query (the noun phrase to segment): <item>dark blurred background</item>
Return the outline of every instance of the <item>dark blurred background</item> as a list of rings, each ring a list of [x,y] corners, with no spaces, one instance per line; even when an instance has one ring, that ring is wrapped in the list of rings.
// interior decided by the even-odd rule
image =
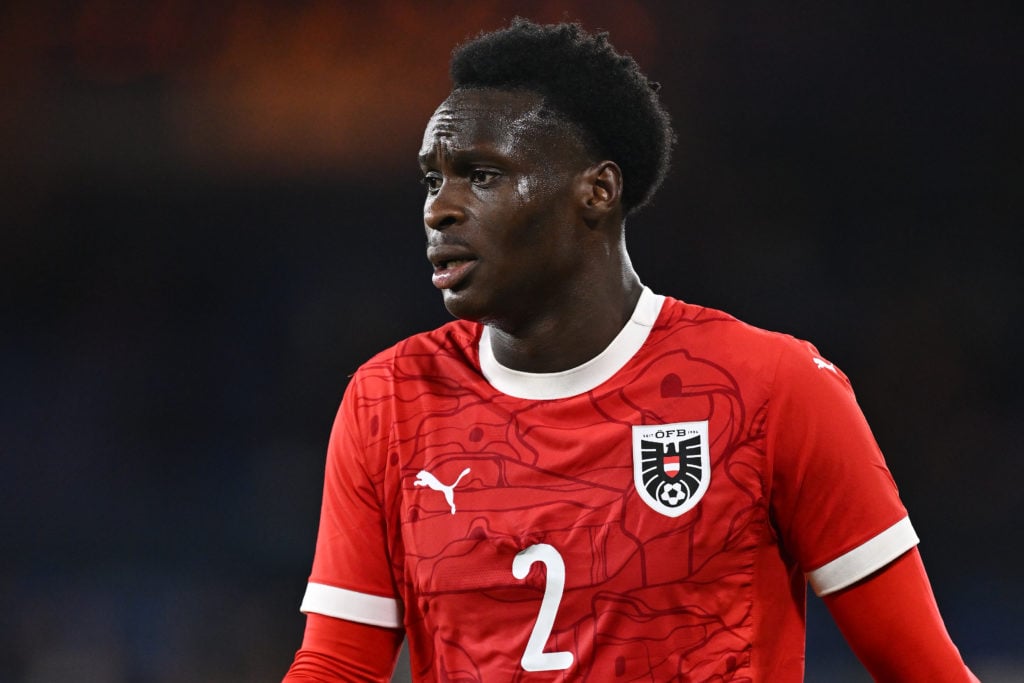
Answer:
[[[605,29],[658,80],[680,136],[672,175],[654,205],[628,222],[634,265],[654,290],[728,311],[752,323],[809,339],[850,375],[912,515],[946,623],[971,666],[987,681],[1024,681],[1022,370],[1022,162],[1021,13],[1008,5],[823,3],[762,7],[734,3],[446,2],[84,2],[6,2],[0,20],[0,682],[157,683],[279,681],[301,639],[300,602],[314,549],[326,438],[349,373],[377,349],[448,320],[424,260],[416,153],[424,123],[448,90],[447,57],[455,43],[521,14],[540,20],[579,19],[591,30]],[[811,599],[808,680],[866,680],[815,599]]]

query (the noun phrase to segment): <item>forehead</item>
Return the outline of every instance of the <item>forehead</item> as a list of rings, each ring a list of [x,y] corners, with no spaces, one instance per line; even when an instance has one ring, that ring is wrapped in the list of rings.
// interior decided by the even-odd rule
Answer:
[[[529,91],[513,91],[490,89],[470,89],[453,92],[437,109],[427,124],[420,152],[421,160],[469,149],[488,148],[501,154],[526,153],[544,150],[549,153],[555,150],[550,146],[553,139],[565,144],[576,139],[568,124],[560,122],[544,108],[542,95]]]

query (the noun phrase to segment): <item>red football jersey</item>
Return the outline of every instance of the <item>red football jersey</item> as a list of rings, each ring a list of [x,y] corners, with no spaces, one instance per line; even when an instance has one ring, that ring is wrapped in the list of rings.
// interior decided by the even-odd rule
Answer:
[[[803,674],[805,580],[821,595],[845,587],[889,563],[918,541],[846,377],[807,342],[748,326],[724,313],[644,292],[630,322],[601,355],[576,369],[552,374],[524,373],[501,367],[491,354],[487,327],[461,320],[406,340],[362,365],[349,385],[331,437],[316,558],[301,610],[406,630],[414,679],[420,681],[588,680],[593,681],[800,681]]]

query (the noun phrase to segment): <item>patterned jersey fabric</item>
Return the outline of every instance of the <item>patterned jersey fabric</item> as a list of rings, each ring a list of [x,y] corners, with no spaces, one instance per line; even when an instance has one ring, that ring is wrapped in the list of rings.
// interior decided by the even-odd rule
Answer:
[[[807,342],[751,327],[723,313],[644,291],[631,320],[604,353],[584,365],[564,373],[530,374],[503,368],[491,354],[487,328],[460,320],[406,340],[362,365],[348,387],[330,441],[319,539],[303,611],[407,630],[414,678],[419,681],[587,680],[592,681],[802,681],[806,581],[821,595],[841,589],[887,564],[918,542],[890,476],[844,375]]]

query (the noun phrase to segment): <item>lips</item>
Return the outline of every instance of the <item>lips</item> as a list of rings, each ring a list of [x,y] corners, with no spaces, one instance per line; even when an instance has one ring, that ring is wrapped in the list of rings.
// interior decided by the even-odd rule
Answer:
[[[477,264],[477,258],[464,248],[456,246],[439,246],[427,248],[427,257],[433,265],[432,284],[439,289],[452,289],[460,285]]]

